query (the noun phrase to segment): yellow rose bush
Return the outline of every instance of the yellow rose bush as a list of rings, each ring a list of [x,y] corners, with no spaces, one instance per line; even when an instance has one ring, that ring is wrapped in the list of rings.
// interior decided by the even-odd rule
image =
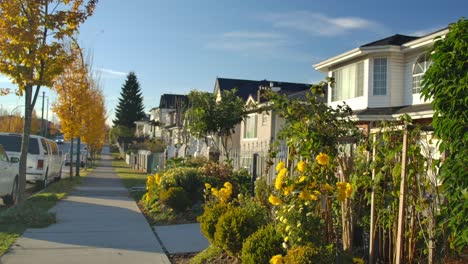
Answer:
[[[279,230],[283,237],[283,247],[286,249],[311,243],[315,245],[320,245],[326,240],[324,230],[326,229],[323,223],[323,211],[332,209],[323,206],[331,206],[332,202],[341,202],[350,197],[352,193],[352,187],[350,183],[342,182],[332,183],[335,178],[333,172],[329,167],[331,164],[331,156],[321,152],[316,158],[308,161],[304,160],[299,161],[294,169],[288,170],[284,162],[280,162],[277,167],[277,175],[274,184],[274,192],[269,196],[268,201],[273,206]]]

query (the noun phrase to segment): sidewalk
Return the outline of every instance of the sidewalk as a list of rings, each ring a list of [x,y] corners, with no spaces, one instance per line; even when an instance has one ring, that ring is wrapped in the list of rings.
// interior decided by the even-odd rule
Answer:
[[[139,210],[133,199],[129,198],[128,193],[111,166],[111,158],[108,154],[108,149],[104,149],[99,166],[88,176],[84,178],[83,184],[78,187],[64,200],[59,202],[52,210],[56,213],[57,223],[42,229],[29,229],[17,240],[8,253],[0,259],[0,263],[10,264],[21,263],[45,263],[49,264],[58,263],[116,263],[170,263],[146,220]]]

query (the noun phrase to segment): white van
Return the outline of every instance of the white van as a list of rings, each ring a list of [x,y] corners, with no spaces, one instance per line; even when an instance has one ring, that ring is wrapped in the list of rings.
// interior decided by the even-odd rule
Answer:
[[[26,181],[38,183],[42,188],[46,187],[51,180],[60,179],[62,167],[63,158],[56,143],[53,141],[43,137],[35,135],[30,135],[29,148],[27,158]],[[16,133],[12,133],[0,132],[0,143],[4,148],[10,158],[20,158],[21,150],[22,134]]]
[[[18,185],[18,181],[19,169],[18,165],[19,159],[15,158],[10,159],[0,143],[0,198],[1,196],[5,205],[12,205],[16,201],[16,197]]]

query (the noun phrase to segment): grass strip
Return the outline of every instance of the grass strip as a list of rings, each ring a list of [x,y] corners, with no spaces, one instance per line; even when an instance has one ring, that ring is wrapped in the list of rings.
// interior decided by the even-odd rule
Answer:
[[[126,161],[114,159],[112,162],[112,165],[120,178],[123,184],[127,189],[131,190],[132,187],[146,187],[146,180],[148,175],[145,173],[136,171],[129,167],[125,162]],[[144,189],[140,191],[130,191],[130,193],[136,202],[140,201],[142,197],[146,192]]]
[[[85,170],[81,171],[81,177],[66,178],[52,183],[43,190],[29,197],[22,206],[8,207],[0,207],[0,256],[4,254],[16,240],[19,236],[20,237],[27,228],[42,228],[56,222],[55,214],[49,212],[50,209],[60,200],[66,197],[72,190],[74,186],[81,183],[81,179],[92,171],[92,169]]]

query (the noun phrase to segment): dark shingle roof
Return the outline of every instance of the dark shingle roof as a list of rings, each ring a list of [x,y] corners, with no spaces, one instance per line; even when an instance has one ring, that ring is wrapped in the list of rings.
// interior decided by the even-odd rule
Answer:
[[[159,108],[175,109],[178,107],[183,107],[188,105],[188,99],[187,95],[169,94],[162,94],[160,100]]]
[[[400,114],[411,113],[434,110],[433,109],[431,104],[422,104],[420,105],[414,105],[404,106],[394,107],[372,108],[368,108],[366,109],[353,111],[353,114],[357,116],[379,115],[387,115]]]
[[[409,36],[397,34],[392,36],[382,39],[372,42],[365,44],[359,47],[383,46],[386,45],[393,45],[400,46],[405,43],[412,41],[419,38],[420,37],[413,36]]]
[[[311,93],[310,89],[309,89],[307,90],[306,90],[290,94],[288,97],[291,101],[291,99],[296,99],[300,101],[304,101],[307,99],[306,95]],[[318,101],[326,103],[327,101],[327,93],[325,93],[323,97],[317,97],[318,99]],[[328,89],[325,90],[328,91]]]
[[[269,86],[272,82],[274,87],[279,87],[282,89],[278,92],[287,95],[310,89],[310,84],[298,83],[281,82],[264,80],[260,81],[250,80],[232,79],[224,78],[217,78],[218,83],[221,91],[237,88],[237,96],[241,97],[246,101],[250,95],[255,98],[257,97],[257,93],[260,86]]]

